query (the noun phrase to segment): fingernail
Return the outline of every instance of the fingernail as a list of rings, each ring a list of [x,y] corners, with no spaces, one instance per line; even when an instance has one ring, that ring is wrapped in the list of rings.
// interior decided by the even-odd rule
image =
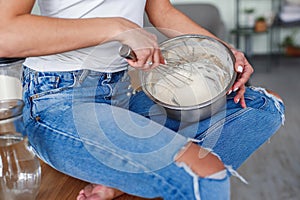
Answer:
[[[230,95],[232,92],[232,90],[229,90],[227,93],[227,95]]]
[[[236,104],[239,103],[240,99],[237,99],[235,102]]]
[[[237,71],[240,73],[244,72],[243,71],[243,67],[242,66],[238,66]]]
[[[234,89],[233,92],[236,92],[239,88],[238,87]]]

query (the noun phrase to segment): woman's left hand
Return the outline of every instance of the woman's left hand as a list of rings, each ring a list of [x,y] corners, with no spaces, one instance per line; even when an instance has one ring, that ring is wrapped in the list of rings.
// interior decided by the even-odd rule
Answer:
[[[249,79],[251,75],[254,71],[252,67],[248,61],[243,53],[235,49],[231,49],[234,55],[236,60],[235,65],[235,71],[236,71],[238,75],[236,81],[228,92],[229,95],[232,92],[236,92],[236,94],[234,98],[234,102],[236,103],[240,103],[240,105],[244,108],[246,108],[246,104],[244,96],[245,90],[246,90],[245,85]]]

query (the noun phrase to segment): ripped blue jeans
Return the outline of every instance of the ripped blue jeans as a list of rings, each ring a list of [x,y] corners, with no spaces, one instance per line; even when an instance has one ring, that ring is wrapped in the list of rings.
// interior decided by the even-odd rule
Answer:
[[[142,91],[136,93],[130,86],[130,79],[126,71],[111,73],[104,73],[84,70],[69,72],[36,72],[24,66],[24,95],[25,106],[23,115],[29,142],[40,158],[53,167],[64,173],[89,182],[113,187],[130,194],[148,198],[161,197],[166,200],[193,200],[230,199],[230,193],[229,176],[258,148],[278,130],[284,119],[284,107],[282,102],[261,88],[247,88],[245,95],[246,102],[248,107],[243,109],[233,101],[234,93],[228,96],[226,109],[209,118],[196,123],[184,123],[166,117],[165,111],[148,98]],[[174,157],[190,140],[217,154],[227,167],[227,172],[222,179],[199,177],[185,165],[174,162]]]

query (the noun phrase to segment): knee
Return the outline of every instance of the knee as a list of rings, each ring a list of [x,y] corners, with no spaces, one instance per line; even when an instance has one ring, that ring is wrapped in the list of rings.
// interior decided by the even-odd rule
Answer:
[[[277,93],[271,90],[267,89],[266,90],[267,92],[272,95],[276,97],[281,100],[282,100],[281,96]]]
[[[281,109],[280,106],[278,106],[276,107],[281,115],[281,121],[283,125],[284,121],[284,106],[283,104]],[[283,102],[283,100],[280,95],[279,95],[273,91],[266,89],[267,92],[275,97],[279,100]]]
[[[188,145],[182,150],[177,154],[176,159],[175,157],[176,162],[182,162],[189,166],[194,173],[201,177],[206,177],[216,173],[225,169],[224,165],[219,158],[211,153],[207,150],[193,143],[188,143]]]

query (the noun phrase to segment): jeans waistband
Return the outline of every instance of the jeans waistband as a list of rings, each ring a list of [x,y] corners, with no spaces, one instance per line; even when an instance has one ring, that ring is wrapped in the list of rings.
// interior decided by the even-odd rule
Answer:
[[[25,66],[23,66],[23,78],[25,82],[28,81],[37,79],[40,77],[59,77],[60,80],[70,81],[71,80],[77,79],[77,81],[82,82],[87,76],[91,76],[98,77],[100,81],[101,80],[104,80],[109,78],[111,83],[116,82],[123,76],[126,71],[127,70],[124,70],[116,72],[109,73],[105,72],[101,72],[83,69],[84,70],[66,71],[57,72],[53,71],[46,71],[40,72],[42,71],[36,71]]]

